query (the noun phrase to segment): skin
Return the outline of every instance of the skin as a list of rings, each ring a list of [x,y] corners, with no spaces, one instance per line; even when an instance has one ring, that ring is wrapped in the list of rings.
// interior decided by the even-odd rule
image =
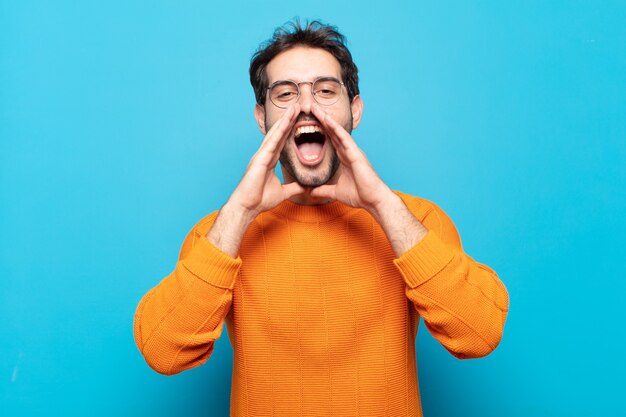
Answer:
[[[267,66],[268,85],[280,80],[311,81],[321,77],[332,77],[341,80],[341,68],[337,60],[325,50],[302,47],[295,47],[276,56]],[[337,158],[336,152],[331,143],[327,144],[324,160],[314,167],[301,164],[296,155],[294,138],[290,135],[280,155],[281,169],[286,182],[298,181],[303,185],[309,184],[336,183],[338,175],[332,169],[333,163]],[[343,126],[346,131],[350,132],[359,125],[363,107],[360,97],[356,97],[350,102],[347,92],[343,86],[343,93],[339,101],[331,106],[324,106],[324,111],[330,115]],[[255,115],[260,131],[264,134],[286,111],[273,105],[270,100],[266,100],[265,106],[256,105]],[[312,106],[316,103],[311,93],[311,84],[301,84],[301,96],[298,101],[301,112],[297,120],[319,121],[312,112]],[[308,194],[291,198],[294,203],[309,205],[320,204],[317,200],[311,198]]]
[[[260,213],[271,209],[287,199],[297,204],[308,205],[326,204],[336,200],[348,205],[367,210],[382,227],[395,253],[398,257],[423,239],[428,231],[410,212],[399,197],[382,181],[352,137],[351,130],[359,125],[363,108],[362,100],[358,95],[350,102],[345,86],[341,99],[332,106],[320,106],[314,100],[308,84],[303,84],[298,102],[287,109],[276,108],[267,98],[264,106],[257,105],[254,114],[260,130],[265,136],[261,146],[252,158],[240,182],[220,211],[206,238],[229,256],[236,257],[244,234],[255,217]],[[310,81],[321,76],[333,76],[341,80],[341,69],[338,61],[326,50],[301,47],[294,47],[276,56],[267,66],[267,74],[270,84],[278,80]],[[296,124],[304,118],[315,118],[324,129],[327,140],[324,158],[314,167],[303,165],[295,155],[294,133]],[[284,181],[283,185],[275,174],[276,163],[290,157],[297,176],[305,178],[330,176],[329,181],[319,187],[304,187],[281,165]],[[331,172],[332,156],[335,152],[340,162],[339,167],[335,173]]]

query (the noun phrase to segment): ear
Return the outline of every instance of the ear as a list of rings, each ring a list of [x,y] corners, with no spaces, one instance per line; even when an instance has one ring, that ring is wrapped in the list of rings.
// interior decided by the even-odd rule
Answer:
[[[352,118],[353,118],[352,125],[352,129],[356,129],[360,122],[363,110],[363,103],[359,95],[356,95],[353,99],[351,104]]]
[[[265,118],[265,110],[264,106],[257,104],[256,104],[254,112],[254,116],[256,120],[260,130],[263,135],[266,135]]]

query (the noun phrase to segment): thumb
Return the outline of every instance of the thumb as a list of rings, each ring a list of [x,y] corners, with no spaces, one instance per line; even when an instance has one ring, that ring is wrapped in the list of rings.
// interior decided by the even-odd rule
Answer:
[[[292,182],[292,183],[285,184],[281,186],[282,188],[283,194],[286,200],[296,195],[302,194],[305,190],[301,185],[296,182]]]
[[[336,185],[322,185],[313,189],[310,194],[312,197],[321,198],[329,198],[335,200],[336,198]]]

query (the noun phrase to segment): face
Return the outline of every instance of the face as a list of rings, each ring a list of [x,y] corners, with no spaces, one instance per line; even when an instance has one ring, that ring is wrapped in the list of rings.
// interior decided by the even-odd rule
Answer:
[[[323,184],[335,182],[338,174],[339,162],[336,152],[330,140],[326,136],[320,123],[311,112],[311,106],[315,101],[311,92],[311,84],[304,83],[300,85],[300,96],[298,100],[301,112],[281,152],[280,161],[285,183],[296,181],[304,187],[315,187]],[[268,65],[266,71],[269,86],[277,81],[288,80],[299,82],[313,81],[321,77],[333,77],[342,81],[340,64],[333,55],[322,49],[303,47],[295,47],[277,55]],[[361,99],[357,96],[350,102],[346,89],[342,86],[343,91],[339,100],[330,106],[319,106],[350,133],[359,124],[362,107]],[[286,110],[275,106],[267,96],[264,106],[256,105],[255,116],[262,132],[264,135]]]

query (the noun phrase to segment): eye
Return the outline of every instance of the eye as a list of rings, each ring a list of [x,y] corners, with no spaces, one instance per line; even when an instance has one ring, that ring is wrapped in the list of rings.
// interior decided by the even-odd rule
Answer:
[[[294,95],[298,95],[295,92],[291,91],[282,91],[284,92],[279,92],[277,97],[282,98],[286,98],[290,97]]]
[[[335,80],[318,80],[315,85],[315,94],[321,98],[332,98],[338,95],[341,87],[340,83]]]
[[[328,89],[320,89],[322,90],[317,90],[315,93],[317,97],[326,99],[330,98],[330,99],[334,98],[338,94],[336,91]]]
[[[270,97],[274,100],[282,102],[290,101],[296,99],[298,95],[298,89],[296,85],[288,82],[275,85],[270,90]]]

